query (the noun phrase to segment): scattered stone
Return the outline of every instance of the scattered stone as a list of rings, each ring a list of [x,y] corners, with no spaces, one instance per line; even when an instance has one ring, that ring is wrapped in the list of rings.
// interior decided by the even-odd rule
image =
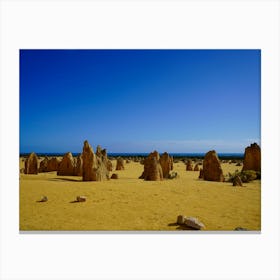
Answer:
[[[38,174],[38,158],[37,156],[33,151],[27,158],[25,161],[25,166],[24,173],[27,174]]]
[[[170,155],[166,152],[162,154],[159,160],[159,162],[161,166],[163,174],[163,178],[169,178],[169,173],[173,168],[173,159],[169,156]]]
[[[236,231],[248,231],[248,229],[247,228],[237,227],[233,230]]]
[[[74,171],[75,165],[74,159],[71,152],[69,152],[64,155],[62,160],[60,164],[59,165],[57,173],[58,176],[72,176],[74,175]]]
[[[239,176],[235,176],[233,180],[233,186],[243,186],[242,183],[242,181],[240,177]]]
[[[235,165],[238,166],[242,166],[242,164],[243,163],[239,162]]]
[[[224,177],[223,173],[218,156],[217,155],[216,151],[212,150],[213,151],[209,151],[205,156],[203,163],[203,179],[209,181],[225,182],[224,181]]]
[[[86,201],[86,197],[84,196],[77,196],[76,201],[79,202],[85,202]]]
[[[185,225],[192,228],[197,230],[201,230],[201,229],[205,228],[205,225],[202,223],[196,218],[192,217],[187,217],[184,222]]]
[[[261,171],[261,151],[260,147],[257,143],[253,143],[248,147],[246,147],[245,151],[243,167],[242,171],[248,170]]]
[[[47,202],[48,200],[47,196],[43,196],[39,202]]]
[[[120,157],[117,158],[116,170],[124,170],[125,169],[124,166],[124,159]]]
[[[111,175],[111,179],[118,179],[118,177],[119,179],[118,174],[114,173]]]
[[[182,215],[179,215],[177,218],[177,224],[182,225],[185,223],[186,219],[186,217]]]
[[[177,172],[173,172],[170,174],[169,175],[168,179],[174,179],[178,177],[178,173]]]
[[[142,179],[150,181],[158,181],[163,179],[163,175],[162,168],[159,162],[160,157],[158,152],[157,151],[153,151],[155,152],[150,153],[148,157],[144,160],[144,170],[142,174],[139,178],[140,179]]]

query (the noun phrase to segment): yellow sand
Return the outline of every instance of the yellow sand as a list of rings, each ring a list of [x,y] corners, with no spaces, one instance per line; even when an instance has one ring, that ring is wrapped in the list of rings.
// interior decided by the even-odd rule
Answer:
[[[180,177],[176,179],[157,182],[145,181],[138,179],[143,170],[143,164],[131,162],[125,165],[125,171],[112,171],[119,174],[119,179],[102,182],[83,182],[81,177],[71,176],[57,176],[56,172],[42,173],[35,175],[20,174],[20,230],[162,230],[167,231],[180,229],[175,223],[179,214],[196,217],[205,224],[207,230],[232,230],[237,227],[242,227],[251,230],[261,230],[261,185],[259,180],[244,184],[247,187],[233,187],[231,183],[210,182],[197,179],[199,172],[185,171],[185,165],[181,162],[174,164],[174,171],[178,172]],[[225,174],[241,168],[231,164],[226,163],[221,165]],[[80,195],[86,196],[88,201],[81,203],[72,202]],[[43,196],[48,196],[48,202],[43,203],[37,202]],[[20,167],[24,165],[20,159]]]

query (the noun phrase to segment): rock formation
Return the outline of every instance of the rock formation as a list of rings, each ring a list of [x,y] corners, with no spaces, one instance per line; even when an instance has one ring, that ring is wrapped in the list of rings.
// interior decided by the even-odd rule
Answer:
[[[233,180],[233,186],[243,186],[242,183],[242,181],[240,177],[239,176],[235,176]]]
[[[142,179],[149,181],[155,181],[162,180],[163,178],[163,174],[161,166],[159,162],[160,157],[158,152],[157,151],[153,151],[155,152],[149,154],[149,155],[144,161],[144,170],[142,174],[139,178]]]
[[[184,222],[185,225],[189,227],[197,230],[201,230],[201,229],[205,228],[205,225],[196,218],[194,217],[187,217]]]
[[[59,165],[57,173],[57,175],[62,176],[72,176],[74,175],[74,171],[75,165],[74,159],[71,152],[69,152],[64,155],[62,160]]]
[[[46,156],[40,163],[39,168],[39,172],[47,172],[47,165],[49,160]]]
[[[116,170],[124,170],[124,159],[120,157],[117,158]]]
[[[41,199],[37,202],[47,202],[48,201],[48,197],[46,196],[45,196],[41,197]]]
[[[113,165],[111,161],[111,160],[108,159],[107,162],[107,170],[109,171],[113,171]]]
[[[200,171],[199,175],[199,179],[203,179],[204,176],[203,169],[198,170]]]
[[[33,151],[27,158],[25,161],[25,168],[24,173],[27,174],[38,174],[38,158],[37,156]]]
[[[87,141],[84,142],[82,158],[83,160],[83,181],[99,181],[108,180],[109,178],[109,172],[107,168],[107,154],[105,158],[104,152],[106,154],[106,150],[102,153],[100,146],[97,149],[98,156],[95,154],[91,146]]]
[[[47,172],[56,171],[58,170],[59,165],[60,161],[56,158],[54,157],[50,159],[49,158],[47,165]]]
[[[195,171],[199,171],[199,164],[197,163],[194,168],[193,170]]]
[[[177,218],[177,224],[183,226],[183,227],[185,226],[192,229],[199,230],[204,229],[205,227],[205,225],[196,218],[194,217],[187,217],[183,215],[179,215]]]
[[[173,170],[174,160],[173,156],[170,156],[171,166],[171,170]]]
[[[163,153],[160,157],[159,162],[161,166],[163,174],[163,178],[169,178],[169,173],[173,168],[173,161],[167,152]]]
[[[111,177],[111,179],[118,179],[118,175],[119,174],[113,173]]]
[[[245,149],[244,161],[243,166],[243,171],[248,170],[261,171],[261,150],[258,144],[254,143]]]
[[[221,167],[219,159],[216,152],[213,150],[211,151],[209,151],[205,156],[203,163],[203,179],[209,181],[214,181],[223,182],[224,180],[223,172]]]
[[[85,202],[86,201],[86,197],[84,196],[77,196],[76,201],[79,202]]]
[[[182,215],[179,215],[177,218],[177,224],[182,225],[184,224],[186,220],[186,216]]]
[[[192,161],[190,160],[188,160],[186,164],[186,171],[193,171]]]
[[[80,153],[80,156],[79,154],[75,160],[74,171],[74,175],[77,176],[82,176],[83,174],[83,163],[82,156]]]

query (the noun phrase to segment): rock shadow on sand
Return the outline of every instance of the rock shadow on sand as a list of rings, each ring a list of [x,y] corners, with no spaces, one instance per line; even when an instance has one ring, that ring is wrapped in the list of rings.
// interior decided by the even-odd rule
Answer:
[[[82,180],[81,179],[77,179],[65,178],[51,178],[47,180],[52,181],[63,181],[78,182],[82,182]]]
[[[178,226],[174,229],[177,230],[186,230],[197,231],[197,229],[195,229],[186,225],[179,225],[176,223],[169,223],[168,226]]]

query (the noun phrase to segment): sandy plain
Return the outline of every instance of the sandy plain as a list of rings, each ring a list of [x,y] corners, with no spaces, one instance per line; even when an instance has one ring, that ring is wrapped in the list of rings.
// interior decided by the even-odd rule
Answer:
[[[198,179],[199,171],[186,171],[184,162],[174,163],[174,171],[179,174],[179,178],[155,182],[138,179],[143,170],[143,165],[137,162],[125,163],[125,170],[109,172],[119,174],[119,179],[102,182],[83,182],[82,177],[72,176],[57,176],[56,172],[40,173],[36,175],[20,174],[19,199],[19,230],[24,231],[32,231],[36,230],[45,231],[85,231],[148,231],[152,230],[161,231],[177,231],[183,229],[176,224],[177,216],[182,215],[196,217],[205,225],[207,231],[232,231],[237,227],[241,227],[256,231],[261,230],[261,181],[257,180],[244,184],[246,187],[233,187],[231,183],[210,182]],[[222,163],[222,167],[224,174],[243,168],[234,164]],[[75,202],[77,195],[87,196],[87,201],[82,203]],[[47,202],[38,202],[43,195],[49,197]],[[24,166],[23,158],[20,158],[20,168]],[[114,171],[117,161],[113,162]]]

